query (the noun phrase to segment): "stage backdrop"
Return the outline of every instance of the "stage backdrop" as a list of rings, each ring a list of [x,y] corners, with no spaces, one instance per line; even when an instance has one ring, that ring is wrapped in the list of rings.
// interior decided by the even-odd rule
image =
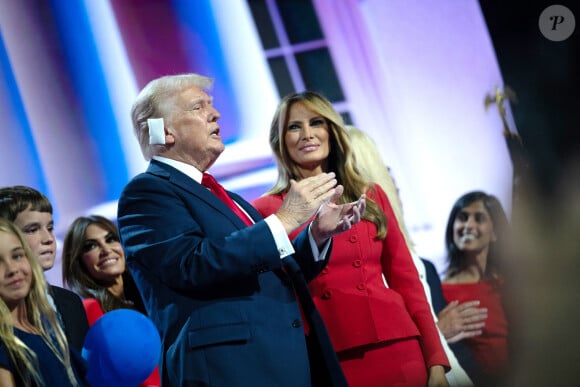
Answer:
[[[444,225],[454,199],[469,190],[482,189],[498,196],[508,211],[511,207],[511,164],[502,133],[502,123],[496,108],[484,110],[485,96],[504,84],[479,4],[476,0],[347,0],[339,1],[317,0],[156,0],[26,0],[0,2],[0,116],[4,121],[0,146],[0,185],[28,185],[43,191],[54,203],[57,237],[62,238],[70,222],[79,214],[98,213],[115,218],[117,197],[128,180],[146,167],[131,128],[129,109],[139,89],[156,76],[193,71],[216,78],[213,92],[227,149],[211,171],[227,186],[251,200],[263,193],[277,176],[266,139],[270,120],[280,96],[292,91],[310,89],[325,93],[348,122],[369,133],[381,149],[385,164],[390,166],[399,185],[406,221],[419,254],[435,261],[440,271],[443,267]],[[60,284],[59,264],[49,274],[49,281]],[[516,130],[507,104],[510,127]]]

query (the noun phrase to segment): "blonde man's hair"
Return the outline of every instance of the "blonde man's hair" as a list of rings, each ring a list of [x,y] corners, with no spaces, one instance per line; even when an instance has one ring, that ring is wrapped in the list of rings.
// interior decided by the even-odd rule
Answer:
[[[163,118],[166,124],[170,121],[172,112],[172,101],[184,90],[193,87],[198,87],[205,91],[209,90],[213,84],[213,79],[208,77],[192,73],[187,74],[169,75],[158,78],[151,81],[143,88],[136,98],[131,110],[131,114],[134,131],[140,145],[143,156],[148,161],[156,154],[166,146],[162,145],[149,145],[149,128],[147,122],[148,118]]]

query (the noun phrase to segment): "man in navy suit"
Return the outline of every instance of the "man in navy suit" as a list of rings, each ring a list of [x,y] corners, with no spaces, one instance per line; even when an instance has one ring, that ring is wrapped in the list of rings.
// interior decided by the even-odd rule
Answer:
[[[365,206],[365,199],[343,205],[334,204],[344,190],[337,182],[333,173],[323,174],[294,184],[279,212],[265,219],[247,202],[234,193],[227,193],[243,213],[239,215],[203,185],[203,175],[213,164],[224,149],[218,122],[220,116],[207,92],[214,81],[195,73],[162,77],[152,81],[140,92],[132,108],[133,125],[145,159],[151,160],[148,170],[137,176],[125,187],[118,204],[118,223],[129,266],[144,300],[149,315],[160,331],[163,347],[160,368],[163,386],[272,386],[347,385],[324,326],[313,304],[304,282],[317,275],[327,262],[332,236],[346,230],[359,221]],[[286,235],[314,216],[314,220],[296,240],[291,242]],[[296,296],[308,326],[304,327]],[[246,215],[251,219],[244,224]]]

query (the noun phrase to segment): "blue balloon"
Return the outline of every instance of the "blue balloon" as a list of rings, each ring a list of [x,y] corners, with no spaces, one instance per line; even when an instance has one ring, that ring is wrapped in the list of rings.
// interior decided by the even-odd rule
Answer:
[[[87,362],[87,380],[92,387],[126,387],[137,386],[145,380],[154,370],[159,360],[161,353],[161,345],[159,333],[151,320],[144,315],[136,311],[128,309],[119,309],[106,313],[95,322],[86,335],[82,351],[82,356]]]

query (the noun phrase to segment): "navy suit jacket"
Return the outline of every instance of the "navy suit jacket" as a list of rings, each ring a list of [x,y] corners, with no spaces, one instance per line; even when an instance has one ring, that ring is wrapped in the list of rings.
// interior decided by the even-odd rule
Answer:
[[[295,291],[290,274],[314,278],[327,262],[314,262],[307,233],[302,233],[293,243],[296,253],[287,259],[290,269],[283,269],[282,262],[271,232],[259,213],[237,194],[228,193],[257,222],[249,228],[221,201],[203,186],[169,165],[153,160],[146,172],[135,177],[125,188],[119,200],[118,215],[119,230],[129,266],[143,298],[148,314],[160,331],[163,347],[160,369],[164,386],[305,386],[311,385],[309,357],[296,295],[304,291]],[[319,340],[315,347],[338,365],[338,381],[344,379],[323,325],[314,311],[305,308],[306,317]]]
[[[89,329],[88,320],[81,299],[76,293],[58,286],[50,285],[49,290],[52,296],[64,330],[68,344],[81,354],[85,337]]]

